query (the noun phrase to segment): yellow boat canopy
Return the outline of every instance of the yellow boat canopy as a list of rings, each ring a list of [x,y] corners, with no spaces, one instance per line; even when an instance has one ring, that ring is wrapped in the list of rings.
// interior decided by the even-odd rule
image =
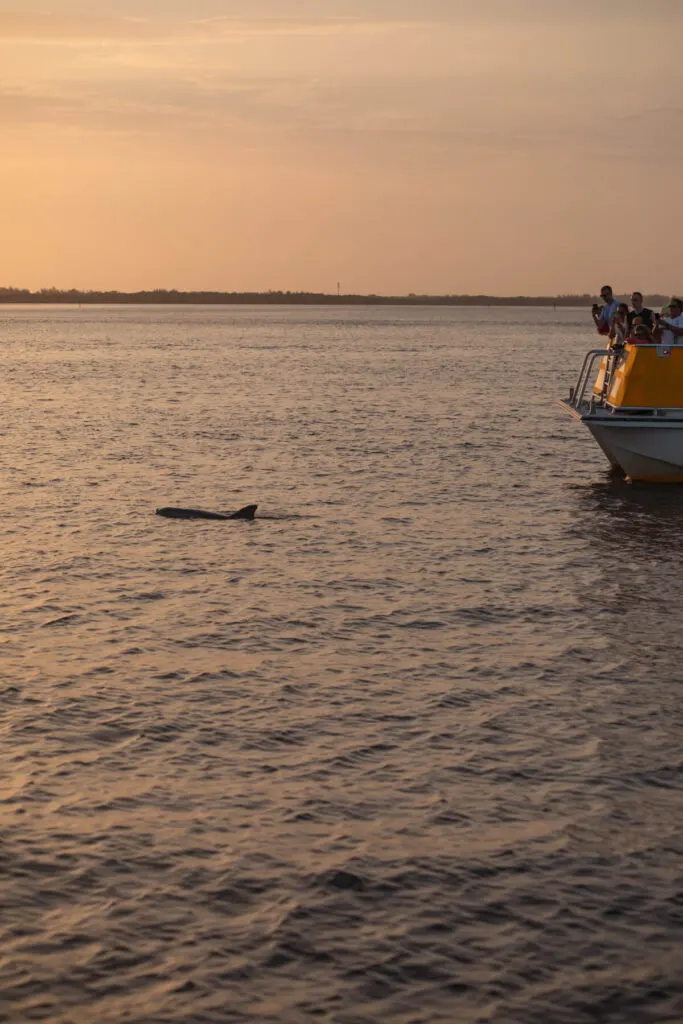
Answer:
[[[611,375],[604,400],[615,408],[683,408],[683,345],[666,346],[650,344],[644,345],[627,344],[618,359]],[[594,394],[600,395],[603,391],[607,359],[604,359],[595,384]]]

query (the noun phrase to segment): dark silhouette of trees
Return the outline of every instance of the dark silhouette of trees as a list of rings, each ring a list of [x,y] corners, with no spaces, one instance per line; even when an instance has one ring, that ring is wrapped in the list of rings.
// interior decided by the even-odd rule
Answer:
[[[35,291],[14,287],[0,287],[0,304],[20,303],[69,304],[133,304],[222,305],[237,304],[363,306],[374,305],[397,306],[419,305],[426,306],[567,306],[584,307],[597,300],[591,295],[525,296],[455,295],[422,295],[411,293],[405,296],[393,296],[350,294],[345,295],[272,290],[259,292],[180,291],[175,289],[159,289],[131,292],[46,288]],[[645,301],[653,305],[661,305],[668,300],[663,295],[648,295]]]

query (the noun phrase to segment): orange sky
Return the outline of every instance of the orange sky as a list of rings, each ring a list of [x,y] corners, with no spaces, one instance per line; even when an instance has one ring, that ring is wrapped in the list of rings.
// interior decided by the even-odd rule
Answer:
[[[594,290],[608,279],[619,289],[680,290],[681,187],[683,156],[683,1],[675,0],[249,0],[0,0],[0,214],[2,221],[0,285],[69,287],[336,290],[387,293],[547,293]]]

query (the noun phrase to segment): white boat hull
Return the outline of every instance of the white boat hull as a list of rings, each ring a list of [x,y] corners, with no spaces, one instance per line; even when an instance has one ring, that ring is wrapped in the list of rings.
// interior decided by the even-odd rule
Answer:
[[[583,421],[611,463],[619,466],[629,478],[639,481],[660,482],[683,482],[683,421],[669,424],[641,426],[619,423],[604,424],[601,417],[582,417]]]

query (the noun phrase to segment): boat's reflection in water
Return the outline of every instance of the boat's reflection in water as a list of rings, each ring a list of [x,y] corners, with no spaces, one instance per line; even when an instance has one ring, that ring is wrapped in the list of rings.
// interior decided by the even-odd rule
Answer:
[[[648,855],[669,885],[667,849],[673,841],[680,808],[681,742],[683,715],[683,485],[635,485],[607,478],[602,483],[574,488],[571,537],[575,544],[572,555],[573,589],[580,627],[576,632],[580,654],[580,675],[576,657],[571,657],[565,675],[571,695],[566,712],[579,739],[594,738],[594,755],[583,760],[580,772],[588,804],[579,824],[572,825],[573,840],[585,851],[616,857],[614,871],[624,898],[641,899],[649,885],[632,866]]]
[[[609,475],[604,481],[580,489],[582,500],[578,511],[586,515],[585,523],[587,535],[605,545],[609,551],[621,556],[626,550],[632,554],[661,557],[674,552],[683,553],[683,484],[660,484],[632,483],[615,475]],[[577,531],[582,531],[577,522]]]
[[[605,644],[605,655],[621,665],[634,678],[651,678],[654,672],[665,678],[683,678],[683,485],[634,484],[607,476],[603,482],[575,489],[575,521],[571,532],[581,543],[580,556],[584,566],[578,596],[584,613],[589,615]]]

